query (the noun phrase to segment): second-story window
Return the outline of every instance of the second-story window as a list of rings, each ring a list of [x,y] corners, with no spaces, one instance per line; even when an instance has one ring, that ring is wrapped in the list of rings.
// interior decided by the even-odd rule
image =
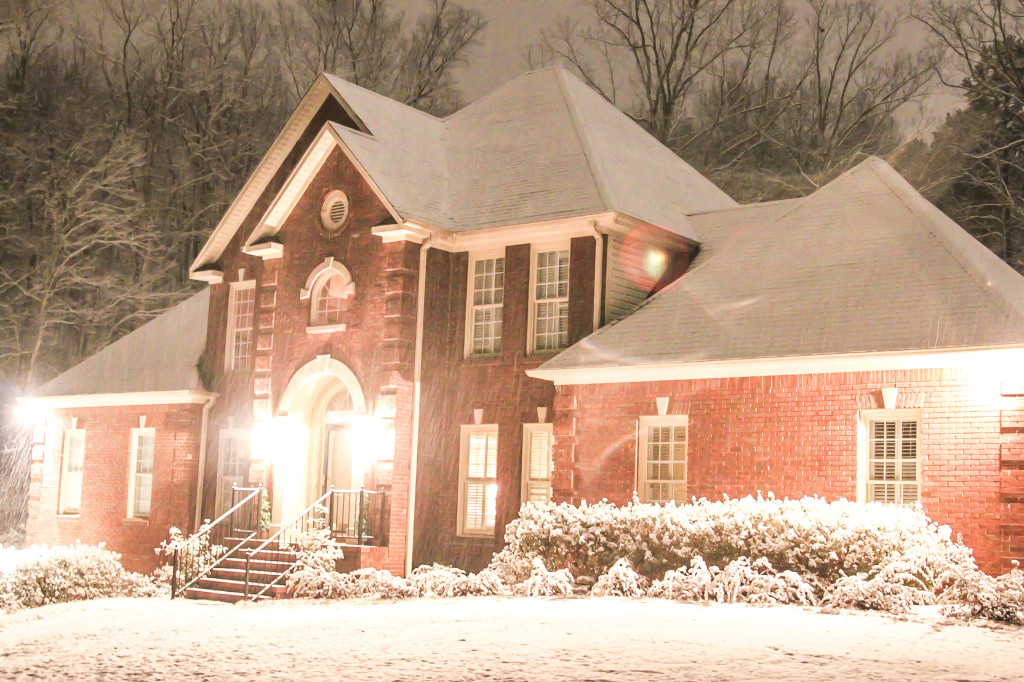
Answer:
[[[475,355],[490,355],[499,353],[501,349],[503,295],[504,291],[504,257],[475,260],[472,266],[470,324],[470,354]]]
[[[569,249],[537,252],[536,256],[534,278],[534,328],[533,349],[538,352],[548,352],[568,347]]]
[[[255,280],[231,283],[228,314],[227,355],[227,367],[232,370],[245,370],[250,368],[253,352],[254,318],[255,304]]]
[[[326,325],[332,325],[341,323],[344,309],[344,302],[348,295],[346,291],[348,283],[340,272],[327,271],[325,275],[321,277],[315,286],[313,296],[313,304],[311,308],[311,324],[319,326]]]

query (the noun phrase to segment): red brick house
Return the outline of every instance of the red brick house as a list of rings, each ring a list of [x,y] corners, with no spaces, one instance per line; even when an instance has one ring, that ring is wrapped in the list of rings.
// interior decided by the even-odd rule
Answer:
[[[384,491],[376,545],[349,547],[349,562],[397,571],[435,561],[477,569],[486,563],[524,500],[663,500],[768,492],[922,504],[930,516],[962,533],[985,569],[996,572],[1024,553],[1024,280],[932,206],[881,160],[871,158],[806,198],[745,206],[736,203],[567,71],[547,69],[523,76],[441,120],[327,75],[319,76],[216,228],[190,271],[209,288],[43,386],[32,400],[50,415],[33,457],[29,542],[105,541],[135,567],[153,566],[152,549],[173,525],[189,528],[230,506],[232,485],[264,485],[270,493],[272,528],[284,525],[331,489]]]

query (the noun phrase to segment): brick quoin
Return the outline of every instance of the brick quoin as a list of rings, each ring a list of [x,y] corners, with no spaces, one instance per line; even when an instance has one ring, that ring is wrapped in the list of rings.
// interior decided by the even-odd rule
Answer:
[[[44,445],[35,449],[30,476],[29,518],[27,524],[28,541],[33,544],[66,545],[77,542],[93,545],[102,544],[122,555],[122,562],[129,570],[149,572],[169,560],[157,556],[154,550],[168,535],[170,527],[175,526],[188,532],[193,529],[202,411],[200,404],[98,407],[54,410],[48,418]],[[147,519],[127,518],[132,428],[137,428],[143,414],[146,418],[146,428],[154,428],[155,443],[151,516]],[[58,515],[64,429],[70,428],[72,417],[77,418],[77,428],[85,430],[86,444],[80,513],[76,515]]]
[[[575,503],[605,499],[620,505],[630,501],[636,482],[637,417],[658,414],[654,398],[669,396],[668,414],[689,414],[688,496],[713,499],[771,492],[780,498],[819,495],[829,499],[857,499],[858,431],[860,410],[882,408],[880,389],[896,385],[899,389],[897,408],[921,409],[919,440],[924,511],[935,521],[949,525],[973,549],[979,565],[991,574],[1010,569],[1010,560],[1024,555],[1024,506],[1024,482],[1019,473],[1001,470],[1001,451],[1016,457],[1016,445],[1003,446],[1009,434],[1001,424],[1001,398],[997,384],[960,369],[932,369],[568,386],[559,387],[555,405],[554,500]]]

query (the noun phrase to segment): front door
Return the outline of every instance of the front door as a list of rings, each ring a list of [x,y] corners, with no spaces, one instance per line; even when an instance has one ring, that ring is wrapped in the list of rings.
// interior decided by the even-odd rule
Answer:
[[[322,483],[321,490],[323,494],[332,487],[337,490],[348,490],[353,488],[353,476],[352,455],[350,445],[350,425],[345,423],[326,425],[324,433]]]

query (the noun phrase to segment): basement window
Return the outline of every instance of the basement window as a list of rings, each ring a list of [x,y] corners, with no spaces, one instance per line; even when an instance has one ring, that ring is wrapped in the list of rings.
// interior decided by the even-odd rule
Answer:
[[[67,429],[64,433],[64,439],[60,488],[59,513],[70,515],[79,513],[81,500],[83,477],[85,446],[85,430],[77,429]]]
[[[495,525],[497,493],[497,460],[498,426],[494,424],[484,425],[463,425],[461,431],[460,464],[459,509],[458,527],[459,535],[493,537]]]
[[[684,415],[641,417],[639,421],[638,464],[638,493],[642,501],[660,504],[670,502],[684,503],[687,499],[688,416]]]
[[[898,505],[913,505],[921,499],[921,488],[919,437],[920,414],[914,410],[873,410],[862,413],[863,427],[862,449],[864,454],[861,479],[864,501]]]

